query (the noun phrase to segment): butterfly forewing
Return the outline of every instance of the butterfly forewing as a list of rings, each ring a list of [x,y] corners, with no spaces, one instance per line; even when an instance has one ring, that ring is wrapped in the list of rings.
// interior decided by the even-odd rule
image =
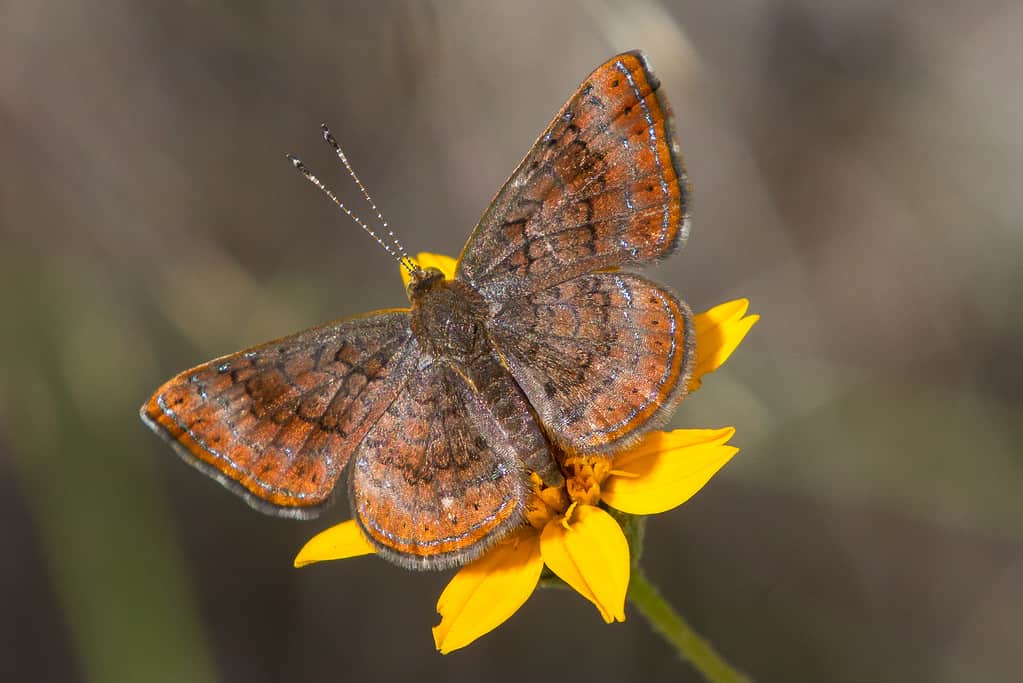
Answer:
[[[658,93],[659,84],[640,52],[622,54],[601,66],[589,76],[550,124],[494,199],[465,246],[459,262],[458,275],[494,304],[561,282],[582,273],[624,265],[648,263],[673,251],[688,231],[688,182],[675,140],[669,109]]]
[[[329,500],[349,456],[407,380],[415,363],[407,310],[382,311],[325,325],[206,363],[183,373],[165,383],[141,409],[143,420],[172,443],[182,457],[246,498],[256,509],[285,516],[314,517]]]
[[[636,275],[622,272],[586,274],[512,302],[493,320],[492,331],[495,343],[504,355],[510,371],[531,402],[550,437],[565,450],[591,452],[613,450],[665,418],[682,397],[694,355],[691,315],[687,306],[658,285]]]

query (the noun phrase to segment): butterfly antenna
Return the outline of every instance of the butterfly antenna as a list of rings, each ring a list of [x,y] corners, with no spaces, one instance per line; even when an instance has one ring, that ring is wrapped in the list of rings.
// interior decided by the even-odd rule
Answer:
[[[383,240],[360,218],[342,202],[338,198],[330,189],[326,187],[318,177],[309,170],[301,160],[290,154],[284,155],[300,173],[311,183],[324,193],[336,206],[361,227],[390,255],[398,261],[411,275],[417,271],[413,261],[403,251],[399,255]]]
[[[401,262],[408,267],[405,262],[411,260],[401,242],[392,230],[351,165],[347,157],[325,123],[320,126],[325,141],[330,145],[378,219],[388,236],[400,255]]]

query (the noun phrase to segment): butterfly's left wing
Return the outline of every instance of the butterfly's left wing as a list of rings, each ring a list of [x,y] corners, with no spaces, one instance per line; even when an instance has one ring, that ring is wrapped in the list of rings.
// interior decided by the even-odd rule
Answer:
[[[205,363],[173,378],[160,387],[140,411],[144,422],[172,444],[180,457],[240,495],[253,507],[271,514],[303,518],[315,516],[331,500],[335,485],[351,453],[405,384],[417,361],[417,348],[411,337],[408,310],[387,310],[338,321]]]
[[[456,366],[445,361],[431,361],[424,356],[418,369],[354,453],[350,481],[353,515],[378,552],[394,562],[416,569],[436,569],[464,564],[472,560],[522,522],[529,483],[525,468],[540,469],[552,461],[547,446],[517,388],[495,359],[471,380]]]
[[[460,257],[457,275],[494,304],[537,291],[586,272],[621,266],[647,264],[668,254],[684,240],[688,230],[689,186],[668,107],[658,91],[659,83],[641,52],[631,52],[617,56],[596,69],[566,103],[493,200],[470,237]]]

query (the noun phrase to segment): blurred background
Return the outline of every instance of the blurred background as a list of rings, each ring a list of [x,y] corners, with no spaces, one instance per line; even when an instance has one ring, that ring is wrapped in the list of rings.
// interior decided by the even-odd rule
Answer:
[[[432,649],[435,600],[450,574],[409,574],[372,557],[293,570],[291,560],[307,537],[349,516],[344,501],[314,522],[265,518],[184,464],[138,421],[137,408],[164,379],[195,363],[328,320],[406,301],[393,262],[294,172],[282,153],[295,152],[361,211],[358,195],[318,133],[326,120],[409,250],[456,254],[488,201],[559,107],[592,68],[622,49],[646,50],[670,100],[695,189],[695,220],[688,247],[655,271],[698,310],[744,295],[763,318],[734,358],[677,412],[675,426],[736,426],[742,452],[690,504],[650,522],[645,564],[668,598],[736,665],[762,680],[1008,680],[1023,667],[1019,636],[1023,604],[1023,268],[1023,193],[1017,187],[1023,162],[1023,5],[1009,0],[887,2],[835,0],[504,2],[158,3],[0,1],[0,538],[0,680],[71,681],[494,680],[696,680],[638,616],[606,627],[591,606],[567,591],[539,592],[510,622],[464,651],[443,658]]]

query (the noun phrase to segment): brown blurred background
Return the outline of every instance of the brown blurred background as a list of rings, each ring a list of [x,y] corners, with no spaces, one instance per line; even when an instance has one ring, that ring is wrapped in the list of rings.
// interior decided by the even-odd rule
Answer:
[[[646,49],[671,101],[696,191],[694,229],[686,250],[656,271],[698,310],[743,295],[764,318],[731,362],[677,412],[676,426],[736,425],[741,453],[693,502],[649,524],[646,566],[672,602],[732,661],[761,680],[1008,681],[1023,667],[1019,638],[1023,605],[1023,317],[1023,194],[1018,187],[1023,157],[1023,5],[1008,0],[871,2],[832,0],[506,2],[485,7],[473,2],[159,3],[0,2],[0,252],[0,680],[48,681],[521,680],[694,680],[636,614],[624,625],[606,626],[584,600],[563,590],[538,593],[512,621],[465,651],[443,658],[434,652],[429,630],[445,574],[408,574],[372,557],[292,570],[293,553],[314,533],[348,516],[344,502],[315,522],[266,518],[181,463],[137,418],[137,407],[162,380],[194,363],[327,320],[405,301],[394,263],[297,175],[282,155],[294,151],[361,211],[358,195],[319,136],[319,122],[330,123],[365,182],[410,249],[457,253],[486,203],[568,95],[592,68],[621,49]]]

